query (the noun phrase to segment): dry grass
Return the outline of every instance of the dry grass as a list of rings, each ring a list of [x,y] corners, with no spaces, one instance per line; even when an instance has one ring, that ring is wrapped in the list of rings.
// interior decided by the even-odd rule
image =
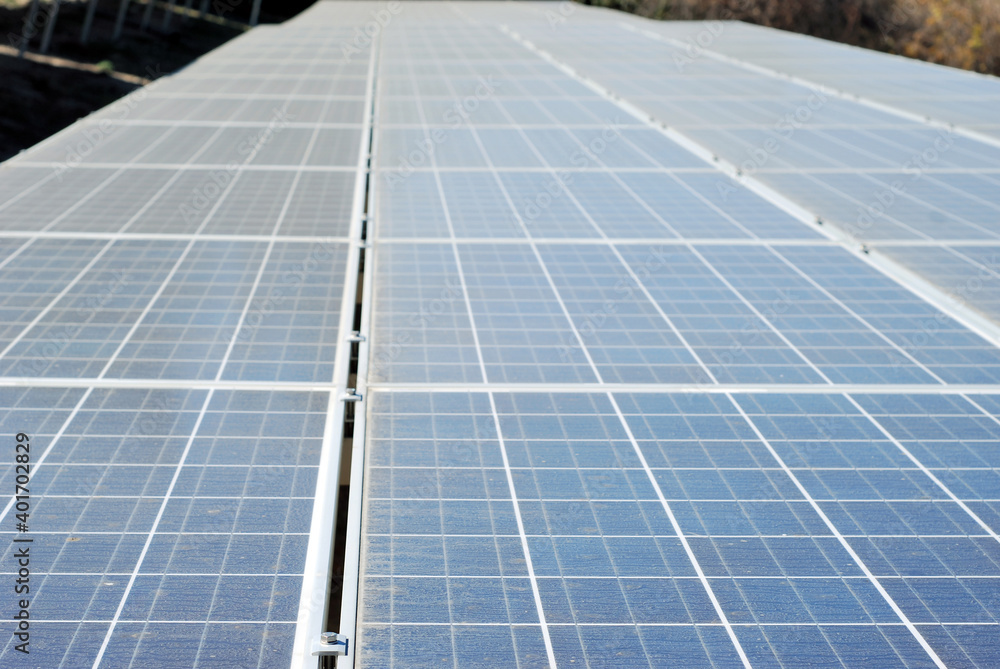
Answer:
[[[1000,75],[1000,0],[585,0],[584,4],[607,6],[658,19],[711,19],[740,20],[979,72]]]

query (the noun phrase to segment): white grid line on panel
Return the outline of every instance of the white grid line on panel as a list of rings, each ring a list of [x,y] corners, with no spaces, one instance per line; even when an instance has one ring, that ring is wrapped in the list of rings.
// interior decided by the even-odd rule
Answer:
[[[602,376],[574,322],[572,317],[536,245],[532,241],[530,245],[552,293],[559,305],[565,319],[573,333],[596,378],[603,384]],[[684,543],[688,558],[697,572],[703,575],[703,571],[695,555],[681,533],[681,529],[652,472],[646,466],[646,471],[652,486],[656,490],[662,505],[680,539]],[[715,609],[716,613],[723,622],[729,636],[745,667],[751,666],[739,640],[729,623],[726,615],[707,580],[702,579],[702,583]],[[493,167],[492,161],[484,148],[477,132],[473,126],[472,131],[478,147],[493,172],[496,182],[503,193],[508,205],[514,212],[527,237],[531,241],[531,234],[517,210],[505,186]],[[645,465],[645,459],[629,428],[613,395],[608,392],[608,397],[640,460]],[[708,378],[715,381],[712,374],[686,341],[667,318],[667,323],[706,373]],[[500,426],[491,392],[490,396],[498,431]],[[619,259],[638,283],[627,263],[619,255]],[[536,155],[546,164],[533,144],[529,143]],[[512,495],[514,491],[512,475],[508,473]],[[442,191],[441,196],[443,206],[447,209],[447,203]],[[591,224],[602,234],[598,226],[587,216]],[[528,554],[527,543],[525,538],[524,546],[526,557]],[[456,262],[461,262],[455,247]],[[472,320],[472,309],[469,303],[469,316]],[[573,198],[577,206],[583,210],[579,203]],[[484,364],[483,366],[484,379],[486,379]],[[661,310],[661,314],[666,320],[666,316]],[[554,656],[551,661],[555,667]],[[480,360],[482,366],[482,356],[480,352]]]
[[[1000,328],[969,308],[946,295],[942,291],[885,256],[865,247],[859,248],[847,234],[826,226],[817,226],[813,214],[753,177],[745,176],[739,181],[746,187],[828,238],[840,242],[844,248],[854,256],[885,274],[921,298],[929,302],[995,345],[1000,346]],[[725,160],[713,158],[711,153],[678,131],[668,128],[662,128],[650,121],[648,115],[634,105],[611,94],[600,85],[579,74],[550,54],[504,26],[500,26],[501,31],[563,72],[596,92],[667,137],[693,153],[724,173],[735,178],[739,176],[739,171]]]
[[[174,264],[172,268],[140,314],[133,325],[97,376],[97,380],[103,379],[132,335],[136,331],[168,284],[195,243],[195,238],[192,238]],[[71,421],[82,407],[93,390],[91,385],[82,396],[73,410],[41,456],[33,463],[36,469],[41,466]],[[224,199],[224,194],[229,192],[238,179],[234,178],[228,185],[223,194],[215,204],[200,226],[199,231],[205,226]],[[12,496],[0,514],[0,519],[6,518],[16,499]],[[18,386],[17,380],[8,377],[1,380]],[[136,215],[126,225],[138,219]],[[111,245],[114,241],[109,241],[107,247]],[[199,151],[204,150],[207,143]],[[252,158],[253,154],[246,159]]]
[[[939,669],[946,669],[946,665],[882,585],[878,579],[853,548],[822,508],[780,456],[756,425],[743,409],[730,395],[726,396],[774,459],[780,465],[794,485],[856,564],[903,623]]]
[[[221,170],[228,170],[235,165],[221,163],[217,164],[205,163],[195,165],[190,163],[145,163],[89,162],[76,165],[72,169],[76,170],[99,169],[162,170],[174,170],[211,172]],[[269,171],[320,172],[355,172],[355,167],[340,166],[268,164],[264,165],[249,165],[244,162],[237,167],[240,172]],[[20,167],[50,167],[57,168],[63,164],[47,161],[23,161],[16,164]]]
[[[998,394],[1000,390],[994,384],[951,384],[944,386],[925,384],[822,384],[738,383],[734,384],[652,383],[555,383],[549,382],[527,383],[446,383],[368,382],[368,388],[382,392],[478,392],[597,393],[610,392],[647,393],[770,393],[793,394],[910,394],[929,395]],[[282,381],[201,380],[139,379],[110,379],[67,377],[0,377],[0,387],[113,389],[199,389],[298,392],[329,392],[333,386],[329,383]]]
[[[765,244],[768,249],[784,263],[790,267],[811,284],[844,309],[867,328],[875,333],[887,343],[907,358],[916,364],[933,378],[940,383],[944,383],[944,381],[902,348],[896,344],[840,300],[836,298],[828,291],[821,286],[814,280],[796,267],[786,259],[769,246]],[[769,325],[776,335],[778,336],[808,364],[822,378],[826,380],[828,387],[833,382],[814,364],[790,341],[762,314],[757,310],[755,306],[748,301],[717,269],[694,248],[688,245],[689,249],[735,294],[765,322]],[[886,431],[851,398],[851,402],[854,404],[884,433],[939,487],[954,500],[960,503],[961,508],[973,518],[976,522],[990,533],[993,534],[992,529],[980,518],[949,489],[906,449]],[[563,190],[567,192],[570,197],[582,212],[587,215],[584,209],[564,186]],[[669,229],[669,225],[653,211],[646,207],[655,216]],[[489,162],[489,157],[480,142],[480,149]],[[752,235],[756,237],[753,233],[742,226],[738,222],[733,221],[738,225]],[[655,304],[655,301],[647,293],[647,297]],[[631,192],[629,188],[619,180],[620,183]],[[636,200],[640,202],[642,201],[632,193]],[[544,161],[536,150],[535,152],[538,157]],[[556,290],[555,286],[551,285],[554,292]],[[623,259],[618,259],[624,263]],[[596,223],[593,227],[597,228]],[[583,345],[582,339],[580,342]],[[473,132],[475,136],[474,128]]]
[[[520,539],[521,548],[525,559],[525,566],[529,576],[536,613],[538,617],[548,660],[550,667],[557,667],[553,645],[548,629],[546,617],[527,539],[514,480],[510,467],[495,401],[492,393],[488,393],[491,411],[500,451],[505,467],[505,475]],[[449,233],[457,274],[464,300],[477,356],[479,368],[484,383],[489,380],[465,276],[455,237],[454,228],[439,173],[435,168],[434,177]],[[425,115],[418,94],[417,98],[420,118],[426,140],[430,142],[430,135]],[[436,168],[437,162],[435,152],[430,152],[430,164]],[[454,633],[452,633],[453,656],[457,667],[457,659]],[[452,615],[449,601],[449,616]],[[408,64],[412,69],[412,60]]]
[[[194,239],[201,241],[265,242],[272,238],[267,234],[185,233],[150,233],[116,232],[58,232],[34,233],[29,230],[20,231],[14,230],[0,231],[0,239],[7,238],[36,237],[40,239],[83,240],[91,239],[119,241],[123,240],[184,241]],[[279,234],[278,240],[288,243],[348,243],[351,238],[334,236],[289,235]]]
[[[995,540],[1000,543],[1000,536],[977,514],[926,466],[859,403],[849,395],[842,395],[857,409],[890,441],[912,462],[939,488]],[[975,405],[978,409],[983,410],[979,406]]]
[[[752,666],[735,631],[705,574],[703,569],[669,503],[655,475],[649,466],[644,454],[635,437],[617,401],[612,393],[606,394],[622,427],[625,431],[635,454],[641,463],[649,481],[676,534],[677,538],[681,541],[686,554],[706,592],[711,601],[717,615],[721,621],[743,664],[748,669]]]

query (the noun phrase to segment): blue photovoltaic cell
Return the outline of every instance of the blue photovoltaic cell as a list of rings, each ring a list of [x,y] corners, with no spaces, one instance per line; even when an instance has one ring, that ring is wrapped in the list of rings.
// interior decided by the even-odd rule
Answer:
[[[221,378],[269,381],[308,381],[325,382],[333,378],[333,361],[337,346],[341,303],[344,290],[346,251],[343,244],[319,243],[276,243],[261,275],[242,327],[235,335],[235,342]]]
[[[183,252],[185,243],[174,241],[121,240],[108,242],[100,249],[101,261],[81,276],[76,277],[63,298],[47,306],[47,311],[37,314],[32,320],[36,325],[18,334],[20,338],[10,343],[2,361],[4,374],[17,377],[49,376],[60,377],[97,376],[134,325]]]

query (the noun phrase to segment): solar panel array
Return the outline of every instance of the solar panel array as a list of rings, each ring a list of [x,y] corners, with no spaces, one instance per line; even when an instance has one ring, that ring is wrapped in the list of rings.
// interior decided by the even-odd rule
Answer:
[[[306,19],[250,31],[184,69],[75,124],[0,167],[4,331],[0,346],[1,400],[11,456],[4,460],[3,579],[12,583],[19,570],[16,536],[31,538],[30,655],[18,651],[14,610],[4,614],[1,665],[8,667],[289,667],[303,612],[311,602],[309,554],[320,555],[333,530],[317,535],[311,529],[337,475],[332,423],[342,386],[343,303],[353,308],[357,277],[351,216],[372,84],[369,48],[345,60],[340,43],[368,18],[365,10],[344,5],[336,25],[314,26]],[[13,434],[30,435],[32,506],[26,535],[15,530]]]
[[[867,243],[932,282],[940,290],[990,316],[992,285],[1000,277],[996,251],[1000,248],[1000,135],[995,110],[1000,91],[998,79],[736,22],[652,22],[606,11],[568,12],[563,5],[543,21],[526,22],[523,36],[538,40],[548,52],[608,87],[655,118],[739,170],[738,180],[761,182],[822,221],[835,223],[850,244]],[[648,63],[665,63],[662,68],[650,68]],[[939,263],[952,268],[941,274]]]
[[[358,663],[363,667],[989,666],[997,661],[1000,602],[996,453],[1000,425],[992,395],[999,370],[996,344],[877,268],[859,245],[882,237],[909,251],[932,252],[936,246],[909,244],[931,205],[949,212],[943,241],[992,238],[996,206],[937,200],[927,173],[918,197],[890,213],[911,227],[902,235],[885,219],[859,239],[817,194],[824,180],[871,191],[940,131],[827,93],[810,107],[815,88],[704,55],[675,66],[689,52],[637,30],[666,34],[679,28],[563,3],[519,6],[476,3],[405,11],[386,29],[380,49],[375,128],[375,281]],[[935,167],[952,179],[992,180],[994,147],[963,136]],[[801,107],[810,116],[786,138],[772,126]],[[732,44],[752,30],[726,25],[718,43]],[[750,147],[764,151],[763,165],[740,169]],[[751,43],[764,53],[783,37],[771,32]],[[885,59],[851,50],[855,59]]]
[[[92,116],[0,167],[0,248],[7,318],[0,350],[0,394],[6,431],[32,436],[32,655],[19,655],[12,636],[0,655],[3,666],[315,667],[329,554],[355,294],[362,303],[345,598],[340,630],[350,643],[338,667],[863,667],[992,667],[1000,661],[1000,342],[995,281],[1000,229],[995,80],[735,23],[659,23],[567,3],[321,3],[287,24],[255,29],[149,89]],[[0,521],[0,533],[15,538],[13,495]],[[0,562],[3,579],[18,573],[12,547]],[[14,466],[5,462],[4,485],[13,492]]]

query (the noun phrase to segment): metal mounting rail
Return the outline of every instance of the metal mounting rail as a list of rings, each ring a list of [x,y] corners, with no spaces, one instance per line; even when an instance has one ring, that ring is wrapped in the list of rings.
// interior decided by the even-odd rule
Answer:
[[[360,360],[367,354],[367,343],[356,341],[360,333],[354,329],[355,311],[362,257],[365,251],[364,235],[368,184],[378,38],[372,40],[367,79],[364,120],[357,164],[349,238],[353,248],[349,254],[338,329],[341,338],[337,349],[328,403],[317,481],[317,495],[313,510],[297,619],[291,666],[298,669],[316,669],[322,656],[338,656],[338,666],[353,666],[354,612],[348,619],[342,618],[342,629],[337,631],[326,630],[329,608],[338,604],[330,601],[335,530],[342,461],[342,452],[347,404],[356,403],[355,415],[364,415],[363,388],[348,388],[352,350],[358,344]],[[354,446],[363,448],[363,438],[358,438],[358,423],[355,419]],[[350,507],[360,495],[360,484],[350,499]],[[349,583],[349,572],[345,570],[345,594]],[[353,576],[355,601],[357,575]]]

